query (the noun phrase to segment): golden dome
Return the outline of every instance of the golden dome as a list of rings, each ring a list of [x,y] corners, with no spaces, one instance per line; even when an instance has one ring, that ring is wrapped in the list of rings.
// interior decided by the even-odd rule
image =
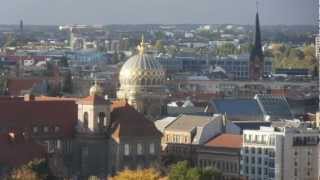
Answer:
[[[103,90],[101,86],[100,86],[97,82],[96,80],[93,86],[92,85],[89,92],[90,96],[94,96],[97,95],[98,96],[102,96],[103,94]]]
[[[152,55],[145,53],[145,46],[143,38],[142,41],[138,47],[139,53],[133,56],[126,61],[122,67],[119,74],[119,78],[121,86],[121,88],[128,86],[132,87],[132,86],[136,87],[155,86],[160,86],[164,84],[165,76],[165,72],[161,65]]]

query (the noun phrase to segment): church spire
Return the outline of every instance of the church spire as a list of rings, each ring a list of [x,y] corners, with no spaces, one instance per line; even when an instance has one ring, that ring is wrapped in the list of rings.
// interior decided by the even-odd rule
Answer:
[[[257,54],[256,55],[262,56],[262,50],[261,35],[260,24],[258,6],[258,1],[257,3],[257,10],[255,20],[255,30],[254,45],[254,49],[252,50],[255,50]]]
[[[257,3],[257,10],[255,20],[255,28],[253,45],[251,50],[250,57],[249,74],[249,78],[252,80],[259,80],[263,78],[264,70],[264,60],[262,46],[261,34],[260,25],[259,15],[258,0]]]

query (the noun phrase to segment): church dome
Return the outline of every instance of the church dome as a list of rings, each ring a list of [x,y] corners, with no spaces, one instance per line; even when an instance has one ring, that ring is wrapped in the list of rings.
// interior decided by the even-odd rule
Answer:
[[[133,86],[137,87],[152,86],[160,86],[164,84],[165,76],[165,72],[160,63],[151,55],[144,52],[144,42],[143,39],[138,49],[139,49],[139,53],[135,55],[128,59],[122,67],[119,74],[119,78],[121,86],[122,87],[128,86],[132,87]]]
[[[100,86],[97,82],[96,80],[93,86],[92,85],[89,92],[90,96],[94,96],[97,95],[98,96],[102,96],[103,94],[103,90],[101,86]]]

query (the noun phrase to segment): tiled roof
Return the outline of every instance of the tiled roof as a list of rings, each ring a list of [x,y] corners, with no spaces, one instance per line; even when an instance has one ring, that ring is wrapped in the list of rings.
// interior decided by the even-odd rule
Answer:
[[[41,83],[43,81],[40,79],[9,79],[7,82],[8,93],[11,95],[20,95],[21,91],[26,90],[30,90],[34,86]]]
[[[26,132],[32,134],[33,127],[37,126],[39,130],[39,134],[35,135],[41,135],[55,137],[71,137],[74,133],[74,129],[76,125],[77,119],[77,107],[75,102],[69,101],[0,101],[0,112],[1,116],[0,121],[1,126],[0,129],[7,131],[20,132]],[[43,132],[44,126],[48,126],[49,132],[47,133]],[[57,126],[61,129],[54,133],[54,128]]]
[[[19,79],[9,79],[7,80],[7,84],[8,92],[10,95],[17,96],[21,95],[21,91],[30,90],[35,86],[36,86],[44,82],[44,81],[48,81],[52,84],[54,85],[58,85],[59,81],[60,80],[54,77],[46,77],[44,78],[37,78]]]
[[[32,160],[36,158],[44,158],[45,156],[45,148],[40,145],[36,143],[30,139],[25,139],[22,134],[16,134],[14,140],[11,140],[8,134],[7,133],[4,133],[0,134],[0,145],[1,149],[0,158],[0,164],[11,167],[17,167],[27,163]]]
[[[211,116],[205,116],[187,115],[180,115],[174,122],[167,126],[166,130],[171,131],[185,131],[190,132],[193,128],[198,127],[202,127],[204,126],[213,120],[213,117]]]
[[[112,111],[111,115],[112,123],[113,134],[113,138],[120,139],[122,138],[120,137],[161,137],[162,135],[160,131],[158,131],[153,122],[152,122],[144,117],[141,113],[137,112],[134,108],[127,104],[125,106],[116,108]]]
[[[83,104],[94,105],[101,105],[110,104],[110,102],[103,97],[95,95],[91,96],[88,96],[84,98],[79,100],[79,102]]]
[[[240,149],[242,145],[243,139],[242,140],[242,135],[230,134],[222,133],[224,134],[221,134],[208,141],[205,145],[205,146],[212,147],[232,148]]]

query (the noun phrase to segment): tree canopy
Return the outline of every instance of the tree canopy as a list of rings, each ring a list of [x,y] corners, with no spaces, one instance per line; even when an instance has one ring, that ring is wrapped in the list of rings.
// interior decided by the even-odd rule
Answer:
[[[141,170],[126,170],[122,171],[119,173],[114,177],[112,178],[115,180],[156,180],[160,179],[160,174],[154,169],[143,169]]]
[[[214,169],[201,169],[197,167],[191,167],[188,163],[187,161],[181,161],[176,164],[172,166],[169,175],[169,180],[216,180],[221,179],[221,175],[222,176],[220,172]]]

